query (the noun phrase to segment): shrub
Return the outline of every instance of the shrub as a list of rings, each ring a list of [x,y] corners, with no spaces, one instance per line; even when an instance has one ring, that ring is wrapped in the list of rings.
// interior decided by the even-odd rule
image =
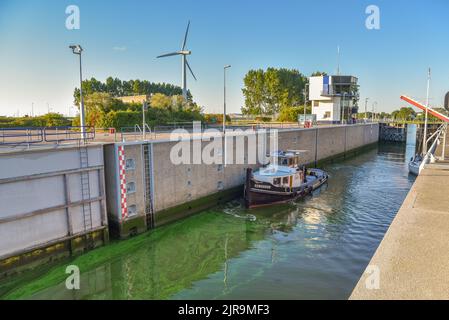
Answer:
[[[304,114],[304,108],[305,107],[302,106],[298,107],[284,107],[282,108],[278,117],[277,120],[281,122],[297,122],[298,120],[298,115],[300,114]],[[306,111],[310,115],[311,109],[312,108],[308,107],[307,106]]]
[[[50,113],[41,116],[31,117],[27,116],[23,117],[0,117],[0,128],[26,127],[39,127],[62,126],[71,126],[71,120],[58,113]]]
[[[214,124],[222,124],[223,122],[223,114],[204,114],[204,121],[205,123]],[[226,121],[230,122],[231,120],[230,116],[228,115],[226,115]]]

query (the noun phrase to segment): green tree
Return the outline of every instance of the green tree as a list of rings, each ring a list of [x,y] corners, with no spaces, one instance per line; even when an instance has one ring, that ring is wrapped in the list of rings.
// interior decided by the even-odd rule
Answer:
[[[396,120],[406,121],[409,120],[413,120],[416,116],[416,112],[410,107],[402,107],[398,110],[396,110],[391,113],[392,118]]]
[[[310,75],[313,77],[314,76],[325,76],[329,75],[325,72],[318,71],[314,72]]]
[[[253,115],[273,115],[279,113],[282,108],[287,107],[297,106],[304,103],[303,88],[307,82],[307,78],[301,74],[298,70],[281,68],[282,69],[269,68],[265,71],[261,69],[257,70],[251,70],[245,75],[244,82],[244,87],[242,91],[245,98],[245,105],[242,109],[242,113]]]
[[[163,83],[155,83],[144,80],[142,81],[138,79],[134,80],[123,81],[117,78],[108,77],[104,83],[94,78],[84,80],[82,84],[83,91],[83,95],[86,96],[96,92],[101,92],[110,94],[113,97],[140,95],[151,95],[157,93],[161,93],[168,96],[178,95],[182,95],[182,88],[171,84]],[[74,88],[74,101],[75,105],[79,106],[80,98],[80,92],[79,88]],[[189,90],[187,96],[189,102],[193,102],[193,98]]]
[[[241,90],[245,98],[245,105],[242,109],[242,113],[244,114],[259,115],[264,113],[265,109],[265,96],[264,89],[265,91],[264,76],[264,71],[261,69],[257,70],[251,70],[245,75],[244,80],[244,88]]]
[[[296,107],[286,107],[282,108],[277,119],[277,121],[284,122],[297,122],[298,120],[298,115],[303,114],[304,114],[304,106],[300,106]],[[312,107],[308,106],[306,107],[306,111],[309,115],[311,112],[311,108]]]
[[[172,98],[161,93],[156,93],[151,97],[151,101],[150,103],[152,108],[167,109],[172,109],[172,105],[173,103]]]

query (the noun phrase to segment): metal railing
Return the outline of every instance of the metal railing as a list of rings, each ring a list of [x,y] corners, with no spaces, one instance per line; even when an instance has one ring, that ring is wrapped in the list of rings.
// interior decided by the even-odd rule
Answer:
[[[62,142],[68,141],[95,140],[95,127],[86,126],[84,127],[85,131],[85,136],[84,140],[81,136],[81,131],[83,127],[79,126],[74,127],[72,126],[58,127],[46,127],[42,130],[44,130],[44,140],[47,142],[52,142],[58,144]]]
[[[18,146],[25,145],[29,146],[33,144],[55,143],[58,144],[62,142],[80,142],[83,140],[93,140],[95,137],[95,131],[93,127],[85,127],[86,129],[85,139],[81,139],[81,131],[82,127],[72,127],[68,126],[60,127],[53,127],[20,128],[0,128],[0,146]]]
[[[434,139],[432,144],[425,155],[424,156],[423,160],[420,165],[419,170],[421,172],[425,165],[430,163],[434,163],[436,161],[435,152],[437,148],[440,143],[440,137],[445,137],[447,132],[447,128],[448,124],[444,123],[427,139],[427,143],[428,143],[433,139]],[[444,154],[445,150],[443,147],[443,160],[444,158]]]
[[[120,130],[121,137],[121,141],[125,142],[126,141],[128,137],[132,136],[137,142],[137,140],[141,140],[144,138],[149,138],[151,137],[152,131],[148,124],[145,124],[145,137],[144,136],[144,134],[143,130],[140,125],[137,124],[133,126],[135,127],[122,127]]]
[[[16,145],[42,143],[44,140],[44,133],[42,128],[0,128],[0,145]]]

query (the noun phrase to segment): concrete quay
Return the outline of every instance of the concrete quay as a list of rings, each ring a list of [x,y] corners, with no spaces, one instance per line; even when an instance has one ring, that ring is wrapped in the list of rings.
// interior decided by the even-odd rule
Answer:
[[[449,299],[449,177],[449,161],[441,160],[436,163],[427,165],[419,175],[364,273],[349,298],[355,300],[366,299],[380,299],[384,300],[409,299],[417,300],[426,299]],[[448,159],[449,141],[448,136],[446,139],[445,158]],[[442,145],[437,149],[436,156],[441,155]]]

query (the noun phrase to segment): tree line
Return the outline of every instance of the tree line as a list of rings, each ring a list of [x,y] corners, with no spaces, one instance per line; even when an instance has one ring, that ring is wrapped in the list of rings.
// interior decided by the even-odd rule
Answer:
[[[145,80],[122,80],[118,78],[108,77],[104,83],[92,77],[91,79],[87,79],[82,81],[83,96],[87,96],[96,92],[108,93],[112,97],[117,97],[139,95],[152,95],[158,93],[168,96],[182,95],[182,89],[181,87],[166,83],[156,83]],[[74,88],[74,102],[78,107],[80,99],[80,92],[79,88]],[[189,101],[192,101],[192,95],[188,89],[187,96]]]
[[[28,116],[18,117],[12,117],[0,116],[0,128],[30,127],[36,127],[71,126],[72,124],[72,120],[60,114],[56,113],[49,113],[44,115],[32,117]]]
[[[390,113],[386,112],[382,112],[374,113],[374,117],[381,120],[385,119],[404,122],[411,121],[420,121],[420,122],[425,120],[425,112],[418,113],[411,107],[402,107],[395,110]],[[356,117],[360,119],[367,118],[369,119],[372,118],[373,114],[372,112],[365,113],[358,113]],[[428,113],[428,121],[433,122],[440,122],[441,120],[434,116]],[[443,108],[434,108],[432,109],[444,114],[448,114],[447,110]]]
[[[86,113],[86,125],[101,128],[114,128],[119,129],[122,127],[132,127],[136,124],[141,124],[142,120],[142,103],[126,103],[106,92],[93,92],[85,96],[84,104]],[[165,124],[172,122],[183,122],[196,120],[200,121],[203,119],[202,114],[202,108],[195,103],[184,100],[181,95],[168,96],[161,93],[156,93],[151,96],[149,103],[149,107],[146,113],[146,122],[152,127]],[[74,125],[79,127],[79,117],[74,118]]]

